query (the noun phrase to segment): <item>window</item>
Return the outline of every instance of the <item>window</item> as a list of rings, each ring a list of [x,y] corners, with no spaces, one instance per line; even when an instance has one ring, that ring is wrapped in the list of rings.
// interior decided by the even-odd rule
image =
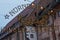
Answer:
[[[29,37],[34,38],[34,35],[32,34],[29,35],[31,36]]]
[[[58,17],[60,17],[60,10],[58,13]]]
[[[58,39],[60,40],[60,32],[58,35]]]
[[[57,0],[55,1],[59,3],[60,1],[60,0]]]

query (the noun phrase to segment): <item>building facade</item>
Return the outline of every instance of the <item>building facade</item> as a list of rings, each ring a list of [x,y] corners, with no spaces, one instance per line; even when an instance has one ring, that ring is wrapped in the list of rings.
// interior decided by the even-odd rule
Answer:
[[[0,40],[60,40],[60,1],[58,0],[35,0],[33,3],[24,10],[18,15],[10,22],[6,25],[7,26],[3,28],[0,34]]]

